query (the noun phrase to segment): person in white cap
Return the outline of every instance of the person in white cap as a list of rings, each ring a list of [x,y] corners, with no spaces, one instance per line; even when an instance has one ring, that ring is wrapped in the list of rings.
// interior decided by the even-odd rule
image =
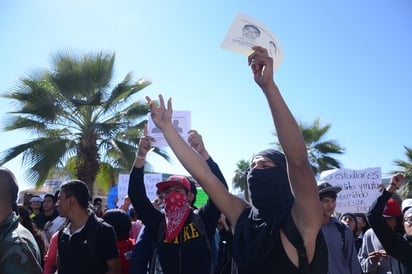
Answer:
[[[29,202],[30,204],[30,216],[33,220],[37,215],[39,215],[42,209],[42,206],[43,200],[40,196],[36,195],[33,195]]]
[[[374,202],[367,215],[370,224],[375,233],[388,255],[390,255],[390,262],[392,274],[408,274],[412,273],[412,208],[407,209],[404,213],[403,219],[403,223],[405,234],[402,235],[391,229],[391,228],[385,220],[383,213],[387,202],[395,191],[404,183],[405,179],[404,175],[400,174],[395,174],[390,178],[390,183],[378,198]]]
[[[412,198],[406,198],[408,199],[404,199],[402,202],[401,209],[402,207],[402,213],[403,213],[407,210],[412,207]]]

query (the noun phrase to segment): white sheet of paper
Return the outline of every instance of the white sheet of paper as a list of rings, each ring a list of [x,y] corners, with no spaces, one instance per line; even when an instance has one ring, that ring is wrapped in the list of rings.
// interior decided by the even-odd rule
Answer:
[[[283,61],[283,51],[277,38],[268,28],[253,18],[241,13],[238,13],[235,18],[221,46],[224,49],[228,50],[248,56],[253,52],[251,48],[258,45],[267,49],[274,62],[274,70],[275,72]]]
[[[173,111],[172,118],[172,122],[177,129],[181,137],[187,142],[188,138],[188,133],[191,128],[191,111]],[[148,134],[156,140],[152,145],[156,147],[167,147],[168,144],[162,132],[155,125],[149,114],[148,125]]]

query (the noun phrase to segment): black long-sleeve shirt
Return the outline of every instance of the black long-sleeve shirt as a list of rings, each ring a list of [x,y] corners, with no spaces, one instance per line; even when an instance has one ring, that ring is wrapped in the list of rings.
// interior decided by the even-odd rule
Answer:
[[[367,215],[368,220],[371,226],[385,250],[390,256],[390,262],[393,274],[412,274],[412,240],[405,235],[401,235],[395,231],[392,230],[386,222],[382,215],[387,201],[391,198],[392,194],[385,190],[383,192],[372,205]]]

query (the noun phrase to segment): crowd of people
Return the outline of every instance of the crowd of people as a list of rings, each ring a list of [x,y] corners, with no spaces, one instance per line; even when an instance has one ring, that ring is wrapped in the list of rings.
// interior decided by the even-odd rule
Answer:
[[[147,124],[138,146],[129,181],[128,194],[119,208],[104,210],[101,198],[91,201],[87,185],[79,180],[70,180],[62,184],[57,193],[31,197],[27,204],[17,205],[18,184],[12,172],[5,167],[0,167],[0,273],[123,273],[139,274],[154,273],[181,274],[203,273],[208,274],[285,273],[344,274],[373,273],[412,274],[412,199],[405,199],[401,204],[390,196],[406,181],[402,174],[393,175],[388,186],[381,193],[367,213],[349,212],[335,216],[336,200],[341,188],[326,182],[316,182],[307,155],[306,146],[298,126],[273,79],[273,61],[265,48],[255,47],[248,59],[254,80],[263,92],[270,109],[282,152],[269,148],[254,154],[247,172],[247,185],[250,195],[250,202],[230,193],[225,179],[217,164],[209,154],[200,134],[195,130],[189,131],[189,140],[183,140],[172,121],[172,102],[159,95],[158,105],[147,96],[151,118],[191,177],[175,175],[157,183],[157,199],[152,201],[147,197],[144,179],[146,156],[153,150],[154,140],[148,133]],[[196,181],[208,195],[206,203],[197,209],[195,205],[197,192]]]

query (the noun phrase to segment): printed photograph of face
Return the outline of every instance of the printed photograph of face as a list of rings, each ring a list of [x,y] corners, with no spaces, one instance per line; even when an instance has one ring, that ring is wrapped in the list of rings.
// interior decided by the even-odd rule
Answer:
[[[247,24],[243,26],[242,30],[242,34],[243,36],[253,40],[259,37],[260,35],[260,30],[255,25]]]

